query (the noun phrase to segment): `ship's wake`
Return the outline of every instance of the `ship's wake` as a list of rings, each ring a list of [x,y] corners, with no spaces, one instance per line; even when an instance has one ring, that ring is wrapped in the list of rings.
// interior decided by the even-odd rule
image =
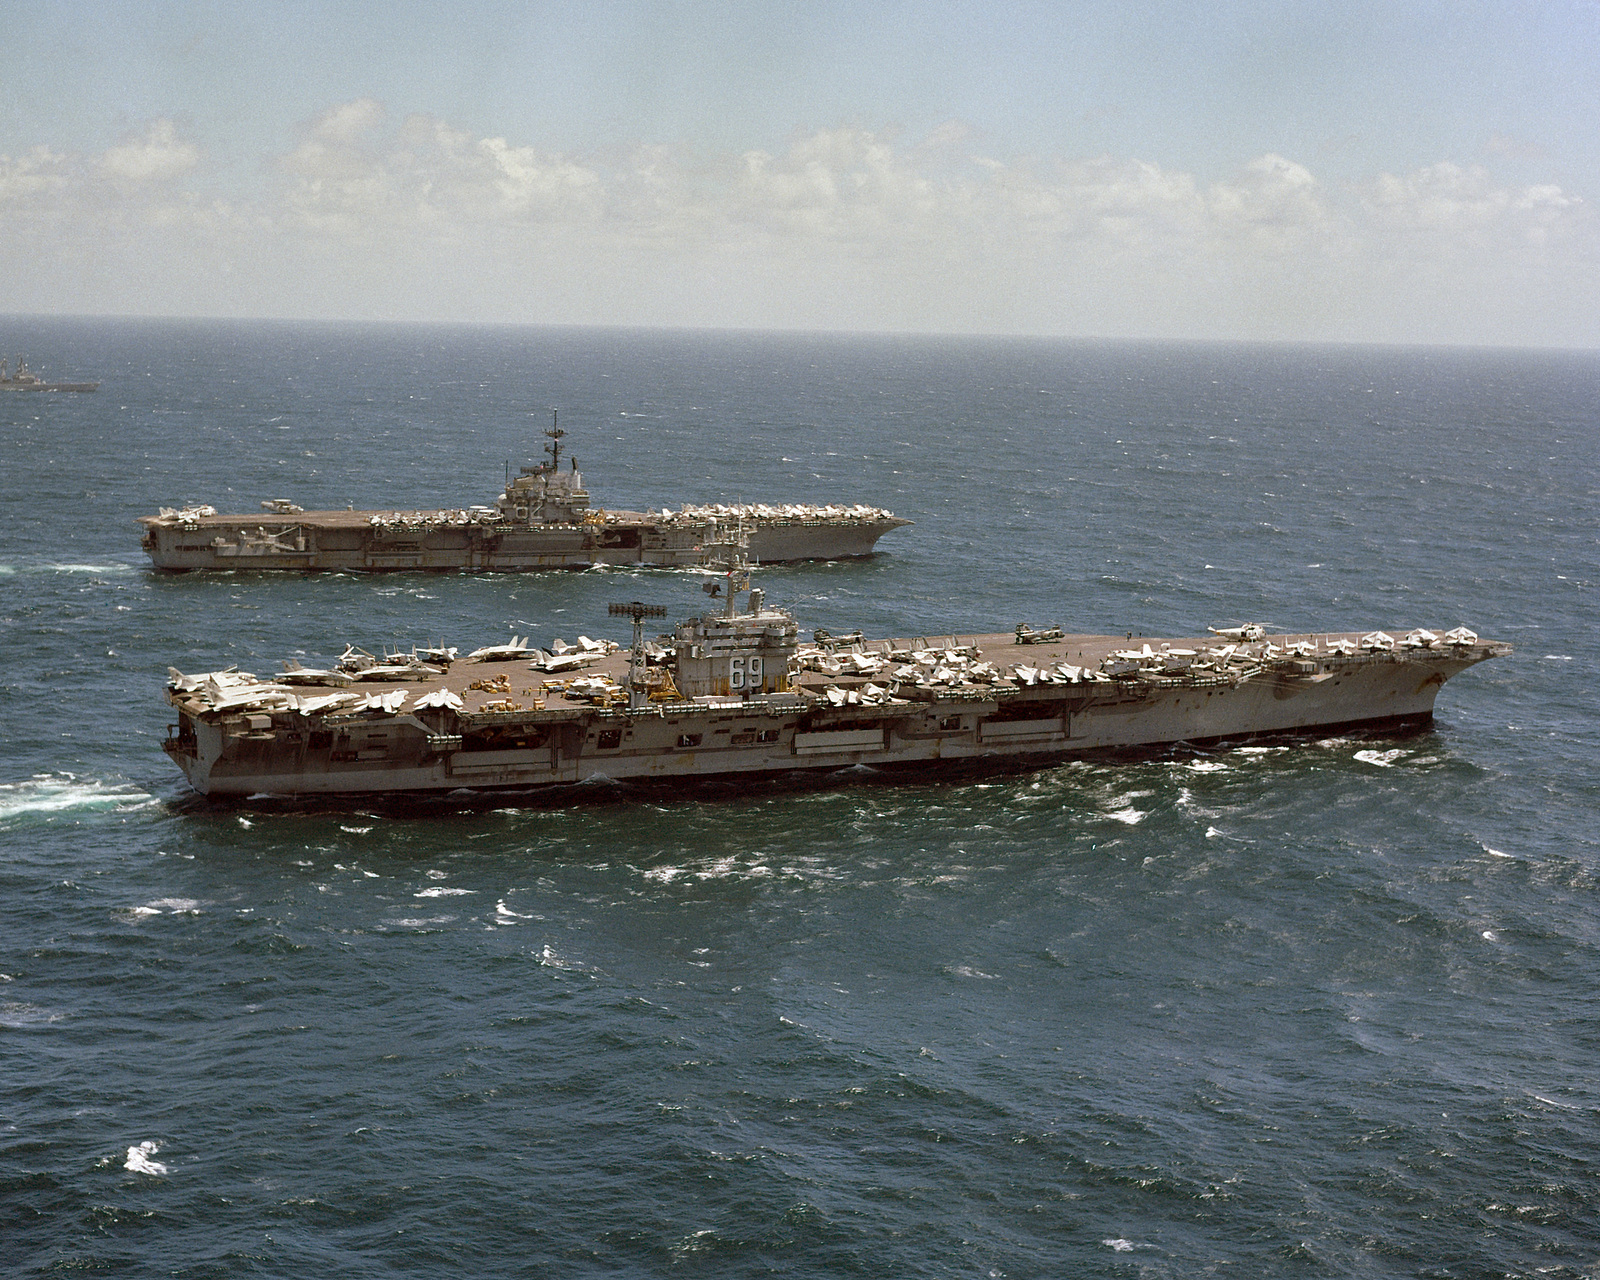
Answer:
[[[116,562],[100,563],[65,563],[42,560],[25,560],[0,564],[0,576],[10,576],[40,574],[80,574],[96,576],[131,575],[141,571],[140,566],[133,563]]]
[[[130,783],[84,779],[69,773],[36,775],[25,781],[0,784],[0,822],[41,814],[52,814],[78,811],[99,812],[121,812],[145,807],[156,802],[153,796]]]

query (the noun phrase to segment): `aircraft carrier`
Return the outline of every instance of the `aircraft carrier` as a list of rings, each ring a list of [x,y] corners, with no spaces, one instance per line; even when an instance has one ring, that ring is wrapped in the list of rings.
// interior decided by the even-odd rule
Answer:
[[[462,655],[443,647],[377,655],[350,647],[333,667],[311,670],[292,662],[266,678],[234,670],[188,675],[172,668],[166,695],[176,714],[163,747],[198,792],[212,797],[441,797],[553,791],[602,782],[662,784],[675,791],[695,783],[867,770],[916,776],[939,768],[1043,763],[1102,752],[1425,724],[1448,677],[1512,649],[1465,629],[1267,635],[1256,625],[1167,640],[1070,634],[1020,625],[1008,633],[867,639],[819,632],[802,644],[795,619],[749,588],[742,564],[726,563],[724,605],[647,642],[645,620],[666,615],[663,607],[633,602],[610,606],[633,623],[631,646],[581,637],[535,649],[521,636]]]
[[[18,355],[14,374],[8,371],[8,363],[0,358],[0,392],[93,392],[99,389],[99,382],[51,382],[41,378],[28,369],[22,357]]]
[[[561,441],[567,432],[552,424],[546,462],[519,470],[492,506],[420,511],[305,511],[285,498],[262,503],[264,515],[222,515],[209,505],[169,508],[139,520],[144,527],[142,545],[157,568],[165,570],[274,570],[331,571],[433,570],[518,571],[610,565],[694,566],[702,563],[704,548],[720,529],[737,522],[747,532],[751,556],[763,563],[851,558],[870,555],[883,534],[912,522],[864,505],[758,504],[685,505],[676,511],[643,512],[592,508],[574,459],[566,471],[561,468]]]

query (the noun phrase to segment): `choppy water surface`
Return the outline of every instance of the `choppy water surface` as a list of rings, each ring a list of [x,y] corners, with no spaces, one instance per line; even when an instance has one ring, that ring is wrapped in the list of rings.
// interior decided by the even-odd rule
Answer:
[[[0,748],[0,1268],[9,1274],[268,1275],[1589,1276],[1600,1256],[1597,996],[1596,434],[1600,359],[1590,355],[528,331],[46,321],[5,327],[36,369],[104,380],[97,395],[0,397],[5,730]],[[762,583],[806,625],[914,635],[1041,625],[1172,634],[1249,619],[1293,630],[1468,624],[1519,649],[1446,685],[1435,731],[1402,739],[1348,739],[970,780],[581,805],[408,814],[231,810],[194,802],[162,754],[164,671],[327,658],[354,644],[615,633],[607,602],[643,597],[682,615],[703,601],[692,574],[615,571],[535,577],[157,577],[142,563],[133,517],[179,501],[409,507],[491,501],[507,464],[531,462],[555,405],[599,506],[774,499],[876,502],[916,521],[867,563],[766,569]]]

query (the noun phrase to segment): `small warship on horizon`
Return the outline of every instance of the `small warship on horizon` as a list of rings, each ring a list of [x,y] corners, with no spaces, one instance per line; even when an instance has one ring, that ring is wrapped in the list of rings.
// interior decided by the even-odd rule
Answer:
[[[9,373],[6,359],[0,358],[0,391],[29,392],[93,392],[98,390],[100,384],[96,382],[47,382],[28,369],[20,354],[16,359],[15,373]]]
[[[704,548],[718,526],[740,521],[748,535],[751,555],[763,563],[851,558],[872,554],[881,535],[912,522],[864,505],[750,504],[683,505],[678,511],[642,512],[591,508],[575,458],[561,470],[561,441],[566,435],[553,414],[546,460],[510,478],[493,506],[414,511],[306,511],[285,498],[261,503],[270,517],[220,514],[210,505],[162,508],[158,515],[139,518],[145,530],[142,545],[157,568],[168,570],[460,570],[521,571],[613,565],[694,566],[703,562]]]
[[[723,607],[680,623],[673,633],[646,643],[643,621],[667,614],[662,605],[613,603],[609,613],[632,620],[632,647],[584,636],[536,650],[521,636],[464,655],[442,645],[378,655],[350,646],[333,667],[309,670],[291,659],[277,676],[262,678],[232,669],[189,676],[170,668],[166,698],[177,714],[163,747],[197,792],[214,797],[447,797],[564,791],[599,782],[655,785],[676,793],[697,783],[870,773],[916,777],[951,768],[1035,765],[1099,753],[1427,724],[1446,679],[1512,648],[1466,630],[1268,636],[1258,624],[1213,630],[1206,639],[1132,640],[1018,625],[1012,633],[871,641],[819,631],[802,645],[794,617],[749,588],[743,533],[723,530],[711,550],[725,581],[705,583]]]

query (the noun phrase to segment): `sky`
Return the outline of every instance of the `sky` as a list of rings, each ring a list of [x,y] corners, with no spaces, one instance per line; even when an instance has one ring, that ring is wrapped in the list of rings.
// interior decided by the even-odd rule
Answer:
[[[0,1],[8,52],[0,88],[0,314],[200,316],[1577,347],[1600,348],[1600,0],[1025,3],[654,0],[283,3]]]

